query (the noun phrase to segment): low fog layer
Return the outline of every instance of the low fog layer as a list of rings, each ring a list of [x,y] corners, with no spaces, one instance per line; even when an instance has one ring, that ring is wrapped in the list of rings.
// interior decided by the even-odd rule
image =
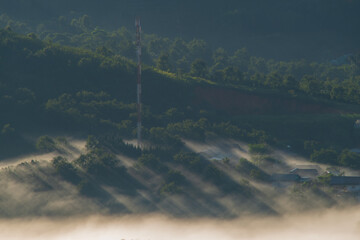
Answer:
[[[71,182],[54,167],[51,157],[47,155],[29,156],[7,161],[0,171],[0,213],[3,218],[36,217],[45,216],[50,217],[91,216],[101,214],[132,214],[137,215],[150,214],[162,214],[170,216],[193,218],[198,217],[226,218],[231,219],[251,215],[275,216],[292,213],[312,212],[337,206],[351,206],[358,204],[357,199],[336,194],[327,187],[306,188],[301,185],[284,188],[277,188],[269,181],[257,180],[247,174],[250,170],[242,171],[239,167],[238,162],[241,157],[251,158],[248,145],[241,142],[230,140],[203,142],[186,141],[186,146],[206,158],[226,176],[227,181],[226,185],[217,185],[210,181],[183,167],[168,163],[169,168],[181,171],[186,183],[181,193],[177,194],[160,193],[166,179],[158,172],[143,168],[138,168],[136,159],[119,155],[115,156],[118,164],[127,168],[108,181],[86,172],[75,164],[71,165],[77,169],[77,177],[91,183],[97,194],[88,194],[85,184]],[[271,156],[278,159],[278,163],[269,163],[265,161],[256,160],[259,171],[264,171],[263,174],[267,176],[273,173],[288,171],[297,164],[306,163],[306,159],[291,155],[285,152],[274,151]],[[51,156],[61,155],[73,162],[81,153],[85,153],[83,141],[70,140],[68,144],[57,152],[48,155]],[[238,192],[230,192],[222,189],[229,183],[238,188]],[[229,162],[224,164],[223,158],[229,158]],[[326,165],[321,168],[326,169]]]
[[[124,239],[128,240],[132,239],[143,240],[198,240],[202,239],[211,240],[223,239],[224,240],[242,239],[253,240],[293,239],[322,240],[355,240],[359,239],[360,229],[360,209],[356,208],[343,210],[330,210],[320,213],[314,213],[306,215],[293,215],[280,218],[263,218],[259,219],[253,218],[240,219],[228,221],[200,219],[201,220],[177,220],[171,219],[161,216],[149,216],[123,217],[119,218],[99,216],[89,218],[62,220],[43,219],[0,221],[0,228],[2,239],[20,240],[58,240],[75,239],[79,240],[84,239],[91,240],[100,239],[107,240]]]

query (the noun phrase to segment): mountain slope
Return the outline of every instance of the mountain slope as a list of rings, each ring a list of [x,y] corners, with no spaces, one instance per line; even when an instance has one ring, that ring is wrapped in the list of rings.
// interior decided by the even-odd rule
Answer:
[[[288,172],[290,167],[287,160],[271,153],[272,147],[292,149],[308,156],[313,161],[336,166],[359,168],[360,155],[345,149],[359,144],[358,132],[352,126],[358,117],[358,106],[321,99],[305,94],[298,96],[294,94],[239,86],[223,85],[198,77],[170,73],[148,66],[144,68],[143,148],[135,147],[123,139],[134,139],[137,120],[136,97],[136,67],[132,61],[118,55],[108,56],[104,53],[62,46],[38,40],[35,35],[19,35],[9,30],[0,30],[0,111],[4,114],[0,121],[0,160],[25,154],[25,158],[15,159],[16,163],[8,165],[0,170],[0,211],[5,217],[44,216],[67,216],[99,213],[103,214],[162,213],[180,217],[219,217],[230,218],[246,214],[281,214],[292,208],[310,210],[311,206],[324,207],[339,205],[353,201],[354,197],[342,193],[339,200],[328,182],[330,175],[325,174],[307,184],[298,183],[281,194],[273,189],[271,175],[277,171]],[[212,161],[221,151],[210,153],[211,157],[192,148],[194,142],[211,146],[211,141],[220,142],[215,149],[228,150],[236,153],[229,159],[221,157],[219,161]],[[85,149],[77,147],[63,135],[86,140]],[[281,202],[290,199],[292,204],[283,208]],[[251,144],[249,152],[239,139]]]

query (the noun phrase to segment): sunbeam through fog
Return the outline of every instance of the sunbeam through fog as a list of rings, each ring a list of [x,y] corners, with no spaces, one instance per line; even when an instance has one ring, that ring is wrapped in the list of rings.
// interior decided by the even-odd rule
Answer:
[[[0,0],[0,240],[310,240],[360,240],[360,0],[221,0]]]

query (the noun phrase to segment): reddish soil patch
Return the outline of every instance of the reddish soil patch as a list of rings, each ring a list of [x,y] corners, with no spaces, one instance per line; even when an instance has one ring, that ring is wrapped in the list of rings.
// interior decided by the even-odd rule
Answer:
[[[293,99],[289,97],[273,96],[262,96],[258,94],[244,93],[239,91],[222,88],[199,87],[195,89],[195,105],[209,105],[217,110],[223,111],[229,114],[235,115],[240,114],[271,114],[275,113],[277,114],[314,113],[335,113],[339,111],[323,104],[307,102],[296,99]]]

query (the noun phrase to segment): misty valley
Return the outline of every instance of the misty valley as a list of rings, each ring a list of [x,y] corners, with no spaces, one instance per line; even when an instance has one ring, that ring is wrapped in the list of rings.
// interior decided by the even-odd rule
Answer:
[[[227,239],[333,239],[356,240],[360,233],[360,87],[359,17],[360,3],[353,1],[320,0],[238,1],[146,1],[90,1],[0,0],[0,239]]]

